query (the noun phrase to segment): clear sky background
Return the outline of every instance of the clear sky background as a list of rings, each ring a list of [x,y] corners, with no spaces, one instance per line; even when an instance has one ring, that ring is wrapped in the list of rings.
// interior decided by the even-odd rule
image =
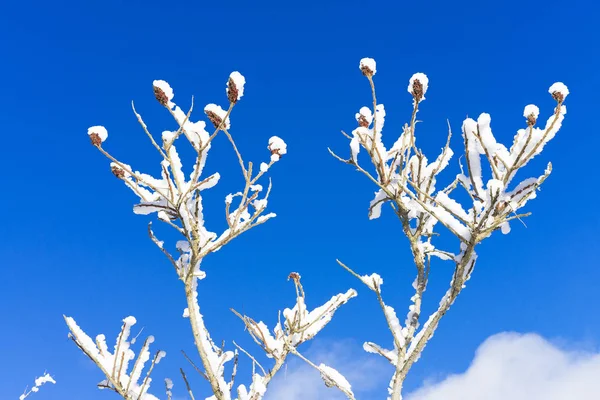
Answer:
[[[546,89],[555,81],[565,81],[571,92],[564,128],[521,177],[538,176],[550,160],[555,170],[528,209],[535,213],[506,236],[498,234],[479,247],[480,257],[472,278],[411,373],[406,385],[410,391],[468,368],[478,347],[490,336],[507,331],[538,334],[561,349],[595,354],[600,346],[598,229],[598,125],[600,78],[598,4],[573,1],[392,1],[214,2],[192,1],[5,1],[0,10],[1,92],[0,130],[3,140],[0,239],[0,399],[14,399],[46,369],[59,381],[31,398],[68,400],[116,398],[95,388],[101,373],[69,342],[62,314],[72,315],[89,335],[104,333],[113,341],[125,316],[134,315],[168,357],[156,369],[153,393],[162,397],[162,377],[174,378],[176,395],[184,397],[178,367],[193,372],[178,350],[193,351],[188,324],[181,316],[186,300],[171,267],[146,236],[147,217],[133,215],[134,195],[111,175],[107,161],[88,143],[87,127],[104,124],[110,132],[105,147],[135,168],[156,175],[158,159],[130,109],[131,99],[156,135],[175,126],[152,96],[152,79],[166,79],[175,90],[175,100],[186,109],[193,94],[198,105],[195,119],[201,118],[201,106],[214,102],[225,105],[224,85],[230,72],[238,69],[247,78],[246,93],[232,116],[232,133],[246,159],[260,162],[268,159],[267,139],[276,134],[288,142],[288,155],[272,169],[273,191],[269,207],[279,217],[241,237],[203,262],[208,277],[200,286],[201,306],[215,341],[238,341],[257,353],[230,307],[274,325],[278,310],[294,304],[293,285],[285,280],[290,271],[300,272],[312,307],[353,286],[360,295],[343,308],[315,345],[305,350],[315,358],[334,359],[333,366],[356,376],[365,399],[382,399],[391,369],[360,350],[363,340],[392,343],[374,297],[334,262],[338,257],[361,273],[379,272],[384,278],[386,299],[405,318],[414,274],[407,243],[388,208],[378,221],[368,221],[367,208],[375,188],[350,167],[339,163],[327,154],[327,146],[347,156],[348,142],[339,132],[355,128],[354,112],[370,102],[368,84],[357,68],[362,56],[378,60],[377,88],[388,113],[383,139],[392,144],[410,115],[411,99],[405,88],[412,73],[426,72],[431,84],[420,114],[419,142],[433,158],[445,141],[447,118],[454,130],[453,149],[461,154],[460,126],[465,117],[489,111],[497,138],[509,146],[517,129],[524,126],[523,106],[537,103],[544,121],[555,106]],[[223,197],[243,184],[235,156],[224,137],[218,137],[209,158],[207,172],[220,171],[223,180],[206,195],[207,222],[215,232],[223,229]],[[450,264],[434,263],[424,311],[433,311],[450,279]],[[192,382],[198,397],[204,398],[206,385],[195,375]],[[287,379],[305,371],[292,362]],[[165,228],[157,231],[166,239],[173,238]],[[331,391],[312,398],[329,398]],[[359,377],[373,373],[373,381]]]

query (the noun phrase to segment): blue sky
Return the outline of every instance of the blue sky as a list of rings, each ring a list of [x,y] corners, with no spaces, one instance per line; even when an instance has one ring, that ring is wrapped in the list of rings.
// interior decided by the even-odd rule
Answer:
[[[362,56],[378,60],[377,91],[388,112],[384,137],[393,140],[410,116],[411,99],[405,88],[413,72],[426,72],[431,83],[420,117],[420,144],[433,156],[444,143],[447,118],[455,132],[453,148],[460,151],[459,131],[463,118],[489,111],[496,136],[507,144],[523,124],[522,107],[534,102],[546,116],[554,105],[546,91],[554,81],[563,81],[570,87],[564,128],[528,169],[528,176],[537,176],[551,160],[555,170],[537,198],[527,206],[535,214],[507,236],[497,236],[483,244],[473,278],[438,330],[407,382],[408,388],[467,368],[477,347],[488,337],[502,331],[533,332],[570,348],[598,350],[600,322],[596,292],[600,275],[596,249],[600,224],[595,200],[598,196],[597,153],[600,142],[594,119],[599,106],[600,60],[595,50],[600,33],[596,21],[599,5],[552,1],[377,2],[370,6],[360,1],[249,2],[67,1],[20,1],[4,5],[0,18],[2,92],[0,126],[4,141],[0,235],[0,301],[3,398],[17,398],[25,386],[46,369],[59,381],[34,396],[41,399],[95,399],[115,397],[94,388],[101,376],[68,340],[62,314],[72,315],[89,334],[105,333],[113,339],[124,316],[133,315],[169,354],[156,373],[155,381],[170,375],[181,389],[176,372],[181,365],[191,371],[178,350],[191,350],[191,335],[181,315],[185,303],[182,289],[170,266],[146,236],[146,217],[132,215],[133,195],[111,175],[106,161],[90,144],[85,130],[91,125],[104,125],[110,130],[106,148],[139,170],[155,173],[158,160],[129,108],[131,99],[156,134],[174,126],[152,97],[151,80],[167,79],[182,106],[194,94],[197,104],[225,103],[224,84],[230,72],[238,69],[247,79],[246,94],[232,116],[232,132],[247,160],[265,161],[267,138],[278,134],[288,142],[288,155],[271,171],[274,186],[269,208],[279,217],[248,233],[203,263],[208,276],[200,288],[201,305],[215,339],[249,344],[240,322],[228,311],[230,306],[273,325],[278,310],[292,304],[294,286],[285,280],[290,271],[300,272],[312,306],[349,287],[359,288],[359,296],[342,309],[322,335],[323,344],[343,340],[359,354],[363,340],[389,341],[376,301],[334,262],[338,257],[362,273],[378,272],[386,279],[387,301],[405,314],[414,273],[406,243],[388,209],[380,220],[368,221],[367,208],[375,189],[360,175],[328,155],[327,146],[347,155],[347,142],[339,132],[355,127],[354,112],[370,102],[368,86],[357,67]],[[207,221],[218,229],[223,226],[222,198],[243,184],[234,155],[223,138],[217,139],[207,168],[222,174],[220,185],[207,193]],[[447,265],[434,264],[428,305],[436,305],[451,275]],[[198,393],[205,386],[195,378]]]

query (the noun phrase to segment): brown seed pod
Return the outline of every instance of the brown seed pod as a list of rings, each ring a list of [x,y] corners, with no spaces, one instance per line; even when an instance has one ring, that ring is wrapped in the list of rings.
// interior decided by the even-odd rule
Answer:
[[[168,104],[168,98],[162,89],[156,86],[153,86],[154,92],[155,97],[160,104],[166,107]]]
[[[113,175],[119,179],[123,179],[125,176],[125,171],[119,167],[114,165],[111,168],[111,173],[112,171]]]
[[[300,275],[296,272],[291,272],[288,276],[288,280],[291,279],[293,279],[295,281],[299,281],[300,279]]]
[[[90,133],[89,136],[92,144],[97,147],[100,147],[102,143],[102,141],[98,133]]]
[[[227,96],[230,103],[236,103],[238,99],[239,91],[233,79],[230,77],[228,82],[227,89]]]
[[[206,114],[210,121],[211,121],[215,128],[218,128],[222,123],[223,122],[221,118],[215,113],[211,111],[207,111]]]
[[[412,94],[415,100],[418,102],[422,100],[424,94],[423,90],[423,86],[419,79],[415,79],[412,86],[413,88]]]

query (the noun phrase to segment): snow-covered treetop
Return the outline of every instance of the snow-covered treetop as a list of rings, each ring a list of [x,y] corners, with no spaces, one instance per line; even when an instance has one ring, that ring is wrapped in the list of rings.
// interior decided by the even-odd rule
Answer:
[[[379,218],[383,204],[393,202],[407,223],[409,235],[422,237],[425,241],[420,244],[424,253],[454,259],[461,256],[436,251],[430,241],[434,226],[439,223],[443,225],[458,237],[462,242],[479,241],[498,229],[508,233],[509,221],[522,217],[516,212],[537,195],[536,190],[551,171],[550,163],[544,174],[537,178],[526,179],[517,184],[511,184],[518,171],[539,154],[560,128],[566,112],[563,102],[569,92],[566,86],[560,82],[552,85],[549,90],[558,105],[543,127],[536,127],[539,111],[536,105],[525,106],[526,127],[518,130],[511,147],[507,148],[496,140],[492,132],[490,114],[482,113],[476,120],[468,118],[463,122],[462,129],[465,150],[466,170],[457,175],[455,181],[448,186],[440,189],[436,188],[437,175],[448,166],[454,152],[450,147],[450,130],[447,142],[436,159],[430,162],[417,146],[415,130],[417,114],[420,102],[424,100],[429,86],[429,79],[424,73],[416,73],[409,80],[408,91],[413,98],[413,111],[411,121],[389,149],[384,145],[382,134],[386,114],[383,104],[377,104],[374,109],[363,106],[355,116],[359,126],[352,131],[350,143],[350,158],[341,160],[356,166],[362,171],[368,172],[357,163],[361,147],[366,151],[375,170],[373,177],[380,187],[369,209],[369,218]],[[459,186],[466,190],[473,202],[465,205],[451,198],[451,192]],[[362,58],[359,70],[375,72],[375,60]],[[483,171],[482,156],[489,166],[489,175]]]
[[[450,146],[452,133],[450,127],[445,145],[434,159],[430,160],[417,145],[416,125],[419,108],[429,88],[429,78],[423,73],[416,73],[409,79],[407,91],[411,95],[413,107],[409,123],[405,124],[402,133],[390,141],[391,147],[384,144],[383,133],[386,115],[384,104],[377,104],[376,90],[373,78],[377,66],[373,59],[366,58],[361,60],[359,68],[369,81],[372,95],[372,107],[363,107],[355,114],[357,125],[348,136],[350,153],[347,159],[332,153],[337,159],[354,167],[375,183],[378,189],[369,207],[369,218],[374,219],[381,216],[383,206],[388,203],[400,220],[403,232],[408,239],[417,270],[417,277],[413,285],[415,290],[403,327],[394,309],[384,302],[381,291],[383,280],[378,274],[360,275],[338,260],[340,265],[357,277],[376,294],[393,337],[394,349],[388,350],[372,342],[364,343],[364,350],[384,356],[397,369],[389,386],[392,400],[399,399],[403,379],[436,328],[440,318],[445,314],[471,275],[477,258],[475,246],[498,229],[505,234],[510,233],[510,221],[523,219],[530,213],[519,213],[528,201],[536,197],[536,192],[551,172],[551,163],[540,176],[522,179],[515,183],[518,172],[543,150],[560,129],[566,113],[564,102],[569,92],[567,86],[560,82],[555,83],[548,89],[557,105],[544,124],[538,124],[539,108],[531,103],[524,108],[524,127],[517,130],[510,148],[499,142],[492,132],[490,115],[482,112],[477,119],[466,118],[462,124],[463,164],[459,160],[460,173],[446,186],[438,186],[438,175],[447,168],[454,153]],[[439,303],[439,309],[429,317],[419,331],[422,296],[427,286],[432,256],[455,263],[455,268],[450,287]],[[433,231],[440,224],[460,241],[458,252],[437,248],[432,240],[438,233]],[[457,188],[464,190],[468,196],[454,196]],[[362,149],[366,155],[363,163],[358,160]]]

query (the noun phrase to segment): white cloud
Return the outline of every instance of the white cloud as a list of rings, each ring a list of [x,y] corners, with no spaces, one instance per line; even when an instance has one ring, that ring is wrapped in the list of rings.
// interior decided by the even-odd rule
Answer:
[[[566,350],[535,334],[500,333],[489,338],[480,345],[470,366],[464,373],[450,375],[438,382],[424,384],[417,390],[405,395],[406,400],[600,400],[600,353]],[[323,362],[337,369],[347,377],[358,399],[382,399],[386,397],[388,383],[393,371],[392,366],[378,357],[363,352],[360,345],[352,341],[316,342],[304,354],[316,364]],[[345,400],[344,396],[337,390],[328,388],[323,384],[318,372],[293,356],[290,364],[280,372],[269,387],[265,400]]]
[[[480,346],[470,367],[462,374],[451,375],[440,382],[433,384],[428,384],[407,396],[407,400],[562,400],[568,399],[587,400],[600,400],[600,353],[595,353],[563,350],[536,334],[501,333],[491,337]]]
[[[352,389],[358,398],[362,398],[376,390],[380,395],[375,398],[385,398],[385,389],[393,368],[384,360],[364,352],[356,342],[347,340],[332,342],[323,340],[314,342],[304,355],[317,365],[322,362],[336,369],[345,376],[352,385]],[[280,371],[268,388],[265,400],[341,400],[346,398],[339,390],[332,388],[327,388],[321,379],[318,371],[295,357],[289,356],[292,360],[289,365]]]

